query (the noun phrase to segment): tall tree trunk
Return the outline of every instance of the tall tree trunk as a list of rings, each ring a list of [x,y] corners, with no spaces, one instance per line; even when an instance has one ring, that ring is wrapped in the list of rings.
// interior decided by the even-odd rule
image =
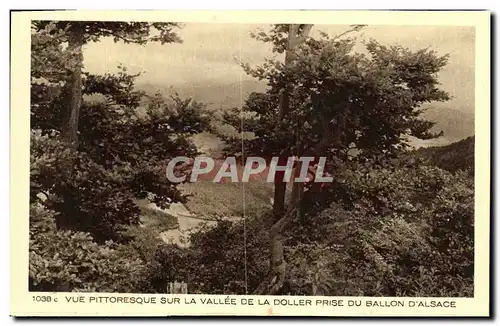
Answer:
[[[267,277],[258,287],[255,292],[257,294],[275,294],[280,290],[286,279],[286,262],[284,258],[283,241],[283,230],[292,219],[297,217],[303,203],[304,199],[303,193],[305,184],[297,183],[299,185],[292,188],[292,191],[291,202],[287,206],[284,215],[270,228],[270,269]],[[340,137],[340,132],[333,133],[328,128],[323,135],[320,141],[313,150],[314,153],[323,153],[331,143],[336,141],[336,137]],[[301,169],[294,169],[293,177],[298,176]],[[294,198],[299,202],[292,202]],[[338,124],[336,127],[340,127]]]
[[[274,190],[273,213],[273,223],[275,223],[284,215],[285,211],[285,202],[286,188],[287,184],[283,181],[284,173],[280,171],[275,173]],[[289,157],[283,156],[278,159],[278,165],[281,166],[286,165]]]
[[[255,292],[258,294],[274,294],[278,292],[285,281],[286,271],[286,262],[284,258],[283,241],[284,243],[282,232],[291,219],[295,216],[297,206],[293,205],[287,208],[285,204],[286,183],[279,180],[283,178],[276,177],[275,183],[273,211],[274,215],[274,223],[270,230],[270,237],[269,241],[270,249],[270,264],[268,276],[258,287]],[[313,25],[306,25],[290,24],[289,29],[287,47],[285,54],[285,65],[291,64],[295,57],[294,51],[296,47],[305,41]],[[289,92],[294,86],[287,81],[286,86],[280,91],[279,114],[279,119],[280,123],[277,124],[277,128],[283,128],[284,118],[289,110],[290,103]],[[288,157],[282,157],[280,161],[286,161]],[[290,151],[285,151],[285,156]]]
[[[297,211],[296,213],[298,218],[303,222],[304,215],[302,214],[303,212],[302,202],[304,191],[304,183],[299,183],[297,182],[292,184],[292,191],[289,202],[288,206],[297,206]],[[299,174],[298,171],[300,171],[300,166],[298,166],[296,170],[297,171],[296,175],[298,178]]]
[[[68,98],[67,102],[68,108],[67,120],[63,129],[63,133],[67,140],[76,147],[78,140],[78,125],[81,105],[82,103],[82,73],[83,59],[82,48],[84,41],[84,29],[78,24],[72,24],[69,32],[68,49],[73,55],[75,59],[75,65],[72,70],[68,88]]]
[[[68,142],[72,148],[76,149],[78,146],[78,125],[81,105],[82,103],[82,78],[83,56],[82,49],[84,41],[84,29],[82,25],[76,22],[70,24],[68,34],[68,49],[74,59],[74,63],[69,80],[65,88],[65,103],[67,110],[65,114],[66,119],[62,128],[62,135]],[[74,197],[73,189],[70,188],[62,193],[63,205],[63,210],[57,218],[56,223],[58,229],[72,229],[73,225],[72,221],[77,219],[74,215]],[[69,174],[70,179],[74,169],[74,162],[70,160],[64,163],[66,172]]]
[[[255,294],[275,294],[280,290],[285,281],[286,273],[286,262],[284,258],[283,241],[282,231],[295,214],[295,209],[287,210],[283,217],[275,223],[274,223],[269,232],[270,256],[270,261],[269,272],[266,278],[259,285],[255,291]]]
[[[293,184],[292,187],[292,192],[290,200],[290,206],[297,206],[297,216],[302,223],[305,216],[302,214],[303,210],[303,202],[302,202],[304,191],[304,183],[300,182],[296,182],[294,181],[296,177],[299,177],[304,162],[300,161],[301,162],[297,162],[294,173],[294,177],[292,179]],[[300,133],[302,125],[300,118],[296,118],[296,140],[295,144],[296,150],[296,156],[301,158],[302,154],[302,147]]]
[[[313,25],[308,24],[302,26],[302,29],[300,30],[301,25],[297,24],[290,24],[289,29],[287,47],[285,54],[285,65],[290,65],[296,57],[294,52],[295,48],[304,42],[308,36]],[[276,176],[274,184],[274,199],[273,210],[274,222],[276,222],[282,217],[285,212],[286,183],[282,181],[282,176]],[[289,111],[290,101],[289,94],[294,85],[287,81],[284,88],[280,90],[279,109],[279,122],[277,125],[277,131],[282,130],[286,128],[284,118]],[[280,157],[279,164],[282,165],[286,164],[288,157],[289,151],[285,151],[282,157]]]

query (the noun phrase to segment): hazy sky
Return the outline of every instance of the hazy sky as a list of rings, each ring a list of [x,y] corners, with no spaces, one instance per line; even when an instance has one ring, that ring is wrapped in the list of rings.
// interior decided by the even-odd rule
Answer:
[[[138,81],[168,87],[186,83],[196,85],[219,83],[232,83],[249,79],[238,65],[238,60],[255,64],[263,62],[264,58],[272,56],[269,46],[251,38],[249,33],[260,27],[268,30],[269,25],[212,24],[187,24],[178,32],[183,40],[183,44],[169,44],[163,45],[151,43],[144,46],[116,43],[109,39],[104,39],[99,43],[86,45],[84,54],[86,70],[97,73],[116,70],[116,66],[121,63],[128,67],[131,72],[145,71]],[[450,56],[448,65],[439,76],[443,86],[454,98],[444,105],[464,111],[474,112],[474,29],[470,27],[460,27],[368,26],[362,33],[361,39],[374,38],[384,44],[399,44],[415,50],[428,47],[443,55],[449,52]],[[320,30],[335,36],[348,28],[347,26],[333,25],[316,25],[312,31],[312,36]]]

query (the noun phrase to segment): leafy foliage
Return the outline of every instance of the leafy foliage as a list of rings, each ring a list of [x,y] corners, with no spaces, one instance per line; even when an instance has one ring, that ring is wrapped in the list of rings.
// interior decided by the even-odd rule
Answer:
[[[135,90],[134,81],[137,75],[129,75],[124,67],[118,74],[93,75],[84,71],[82,78],[82,103],[79,116],[79,142],[77,147],[70,145],[62,134],[67,119],[69,102],[68,93],[73,71],[81,68],[72,48],[63,46],[75,31],[84,33],[84,42],[96,42],[102,37],[112,36],[117,40],[142,44],[149,41],[168,43],[179,40],[173,30],[178,24],[162,23],[65,22],[35,21],[32,28],[31,141],[30,200],[32,207],[30,218],[31,235],[30,242],[30,287],[34,290],[95,291],[128,292],[141,290],[146,279],[142,274],[147,263],[139,250],[131,250],[135,244],[128,233],[130,227],[139,225],[141,211],[137,203],[138,199],[148,199],[165,209],[170,203],[186,200],[177,187],[166,179],[165,168],[171,158],[178,155],[191,156],[198,152],[189,137],[209,127],[204,105],[177,97],[168,103],[159,94],[153,99],[149,99],[141,92]]]
[[[264,275],[267,268],[265,243],[266,236],[261,219],[254,218],[246,220],[245,231],[243,229],[243,222],[221,221],[214,226],[206,226],[190,236],[191,246],[183,250],[175,245],[162,245],[157,247],[153,257],[154,267],[148,269],[151,288],[147,291],[159,293],[166,292],[168,282],[178,281],[187,282],[189,286],[188,293],[217,294],[236,294],[250,293],[258,284]],[[245,282],[245,271],[248,272],[248,289]]]
[[[32,57],[34,70],[32,74],[39,77],[32,84],[32,129],[36,131],[32,140],[32,193],[44,192],[49,195],[44,205],[55,211],[59,227],[91,233],[97,241],[120,240],[120,232],[124,226],[139,223],[139,211],[134,199],[149,198],[161,207],[166,207],[172,202],[185,200],[178,189],[166,178],[165,169],[169,160],[177,155],[191,156],[196,154],[196,149],[189,137],[193,134],[209,128],[205,107],[199,103],[175,97],[173,103],[168,103],[158,94],[154,99],[148,100],[143,93],[134,90],[134,79],[138,76],[128,74],[125,69],[115,75],[109,74],[101,76],[85,73],[83,80],[83,95],[99,96],[100,101],[83,101],[79,122],[80,143],[76,150],[71,149],[60,135],[64,124],[67,100],[64,94],[64,58],[71,57],[60,45],[65,38],[59,23],[37,24],[32,35],[33,40]],[[47,62],[47,70],[34,62]],[[47,86],[56,89],[48,97]],[[93,28],[105,28],[99,24],[87,30],[90,34]]]
[[[446,146],[438,147],[432,147],[420,148],[415,152],[415,156],[422,159],[430,162],[430,163],[450,172],[455,172],[459,170],[467,170],[474,176],[474,143],[475,137],[473,136]]]
[[[340,183],[344,190],[342,198],[330,203],[326,208],[310,212],[305,225],[295,220],[285,233],[285,258],[287,262],[287,281],[280,293],[296,295],[361,296],[412,296],[471,297],[473,293],[474,263],[474,183],[468,174],[463,172],[453,174],[432,166],[408,165],[391,170],[389,166],[375,168],[371,167],[368,172],[359,170],[348,172]],[[191,235],[192,247],[183,250],[174,246],[160,248],[156,257],[164,267],[154,273],[164,277],[159,285],[174,280],[185,281],[190,284],[190,293],[252,293],[266,274],[268,251],[267,241],[270,224],[270,212],[262,211],[256,218],[249,218],[246,223],[225,221]],[[244,287],[244,254],[247,258],[247,271],[248,289]],[[246,233],[246,243],[242,237]]]
[[[372,40],[365,43],[368,54],[354,52],[355,38],[333,37],[323,34],[319,39],[308,38],[294,53],[294,60],[286,64],[276,59],[269,59],[261,66],[253,68],[245,64],[243,66],[248,74],[256,78],[268,81],[268,90],[263,93],[252,93],[246,101],[244,108],[245,114],[243,126],[237,109],[226,114],[225,121],[239,131],[254,132],[255,138],[246,140],[246,153],[263,155],[267,157],[294,154],[304,155],[311,154],[318,155],[331,153],[338,159],[347,160],[355,147],[358,157],[372,157],[376,155],[388,155],[406,147],[405,134],[425,139],[437,136],[429,131],[434,123],[420,118],[422,103],[449,100],[449,95],[439,88],[437,73],[446,65],[447,56],[440,57],[434,51],[426,49],[414,52],[399,46],[386,46]],[[280,25],[273,28],[269,34],[262,32],[256,35],[257,39],[274,44],[276,52],[283,52],[286,33],[286,27]],[[279,113],[280,102],[282,89],[286,89],[290,108],[282,119]],[[229,151],[238,152],[237,143],[241,148],[241,138],[226,136],[226,140],[235,144]],[[315,153],[314,149],[323,139],[329,142],[322,153]]]
[[[348,275],[359,277],[354,288],[359,293],[339,292],[348,295],[393,295],[416,296],[471,296],[473,292],[474,232],[474,189],[473,180],[465,173],[452,174],[434,167],[419,166],[399,169],[395,171],[384,169],[373,169],[367,174],[355,173],[349,180],[349,192],[353,195],[346,206],[334,205],[320,214],[318,218],[326,227],[327,232],[336,237],[319,237],[323,239],[332,239],[324,245],[334,245],[342,249],[335,252],[335,261],[343,260],[344,264],[335,263],[334,282],[338,291],[348,291],[350,287],[338,285],[339,275]]]
[[[46,209],[41,204],[32,204],[30,208],[30,260],[29,279],[30,291],[59,291],[94,292],[98,291],[107,292],[134,292],[140,290],[144,263],[139,257],[135,256],[125,247],[110,241],[103,245],[97,244],[89,233],[66,230],[58,230],[54,222],[54,212]]]
[[[115,42],[121,41],[127,43],[144,44],[148,42],[158,42],[162,44],[177,42],[182,42],[178,35],[176,34],[175,29],[180,27],[181,24],[169,22],[164,23],[136,22],[90,21],[33,21],[33,27],[38,30],[43,30],[53,26],[58,30],[66,32],[73,29],[81,30],[84,34],[84,42],[95,42],[104,37],[112,37]],[[66,41],[69,37],[65,36]]]
[[[462,167],[470,167],[470,140],[444,148],[424,150],[404,155],[406,135],[427,138],[437,136],[429,131],[433,124],[420,117],[422,103],[447,100],[448,94],[439,89],[436,75],[448,60],[429,50],[412,52],[402,47],[382,45],[373,40],[366,43],[367,55],[353,52],[356,39],[323,35],[317,39],[308,38],[296,51],[292,63],[286,66],[273,58],[258,68],[244,67],[251,76],[269,81],[266,92],[251,94],[245,103],[243,125],[239,110],[225,112],[224,121],[239,131],[252,132],[255,137],[244,141],[245,153],[267,157],[296,153],[327,156],[336,172],[334,182],[323,188],[307,188],[304,195],[306,222],[294,220],[283,233],[287,279],[279,294],[311,295],[420,296],[473,296],[474,263],[474,180]],[[167,292],[168,281],[188,282],[190,293],[233,294],[251,293],[257,288],[268,270],[269,249],[267,242],[272,221],[268,200],[271,190],[268,184],[259,183],[247,186],[249,204],[245,221],[220,221],[191,235],[189,249],[163,243],[151,229],[165,230],[175,225],[175,219],[140,207],[138,200],[152,201],[164,209],[174,202],[186,202],[185,189],[197,196],[190,206],[200,215],[215,215],[221,218],[241,214],[240,185],[197,184],[180,186],[165,179],[165,167],[173,156],[192,156],[198,154],[190,136],[211,129],[211,115],[203,104],[176,96],[166,100],[160,93],[150,97],[134,88],[135,75],[130,75],[124,67],[118,74],[96,75],[84,72],[82,79],[83,100],[79,117],[79,142],[77,147],[71,147],[61,135],[67,116],[68,98],[67,89],[71,73],[78,64],[71,50],[63,46],[72,31],[83,32],[84,42],[94,42],[103,37],[139,44],[150,41],[166,43],[178,41],[173,23],[71,22],[34,22],[32,33],[30,240],[30,290],[43,291]],[[258,33],[256,38],[273,44],[275,53],[283,53],[288,25],[275,25],[270,34]],[[284,124],[279,121],[280,91],[285,88],[289,91],[290,110],[285,113]],[[233,153],[241,152],[241,135],[223,135]],[[313,150],[326,139],[327,143],[320,153]],[[140,225],[141,214],[149,215],[145,225]]]

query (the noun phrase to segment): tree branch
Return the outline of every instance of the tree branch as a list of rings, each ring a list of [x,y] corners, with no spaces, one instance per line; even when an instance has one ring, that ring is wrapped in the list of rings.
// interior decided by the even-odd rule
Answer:
[[[367,26],[368,25],[354,25],[352,28],[344,32],[333,37],[332,40],[336,40],[348,34],[353,32],[357,32],[361,30],[363,28]]]

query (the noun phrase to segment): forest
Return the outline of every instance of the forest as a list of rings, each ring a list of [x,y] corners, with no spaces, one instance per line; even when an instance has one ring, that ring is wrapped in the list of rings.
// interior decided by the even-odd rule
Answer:
[[[398,45],[384,45],[373,39],[365,43],[366,53],[354,51],[358,33],[366,26],[355,24],[339,35],[310,36],[312,24],[277,24],[251,35],[255,41],[268,43],[276,55],[257,67],[240,61],[242,72],[268,85],[262,92],[253,92],[242,100],[242,107],[222,109],[197,100],[140,90],[135,83],[138,76],[121,67],[119,73],[91,74],[83,70],[83,46],[107,38],[127,44],[159,43],[166,47],[181,42],[182,23],[71,21],[33,21],[31,32],[31,98],[29,291],[168,293],[170,282],[186,282],[191,294],[262,294],[285,295],[462,297],[474,297],[474,136],[446,146],[413,149],[408,138],[431,139],[442,136],[423,115],[428,104],[449,101],[450,95],[442,89],[437,76],[449,60],[431,49],[412,50]],[[218,138],[224,145],[219,156],[282,158],[293,156],[328,157],[326,169],[335,181],[326,186],[312,183],[261,182],[215,184],[209,181],[181,184],[171,183],[165,172],[169,161],[178,156],[195,157],[201,153],[193,138],[206,133]],[[189,247],[163,241],[158,234],[179,224],[177,217],[146,207],[143,202],[152,203],[163,210],[180,203],[208,222],[189,235]],[[178,172],[188,175],[188,165]]]

